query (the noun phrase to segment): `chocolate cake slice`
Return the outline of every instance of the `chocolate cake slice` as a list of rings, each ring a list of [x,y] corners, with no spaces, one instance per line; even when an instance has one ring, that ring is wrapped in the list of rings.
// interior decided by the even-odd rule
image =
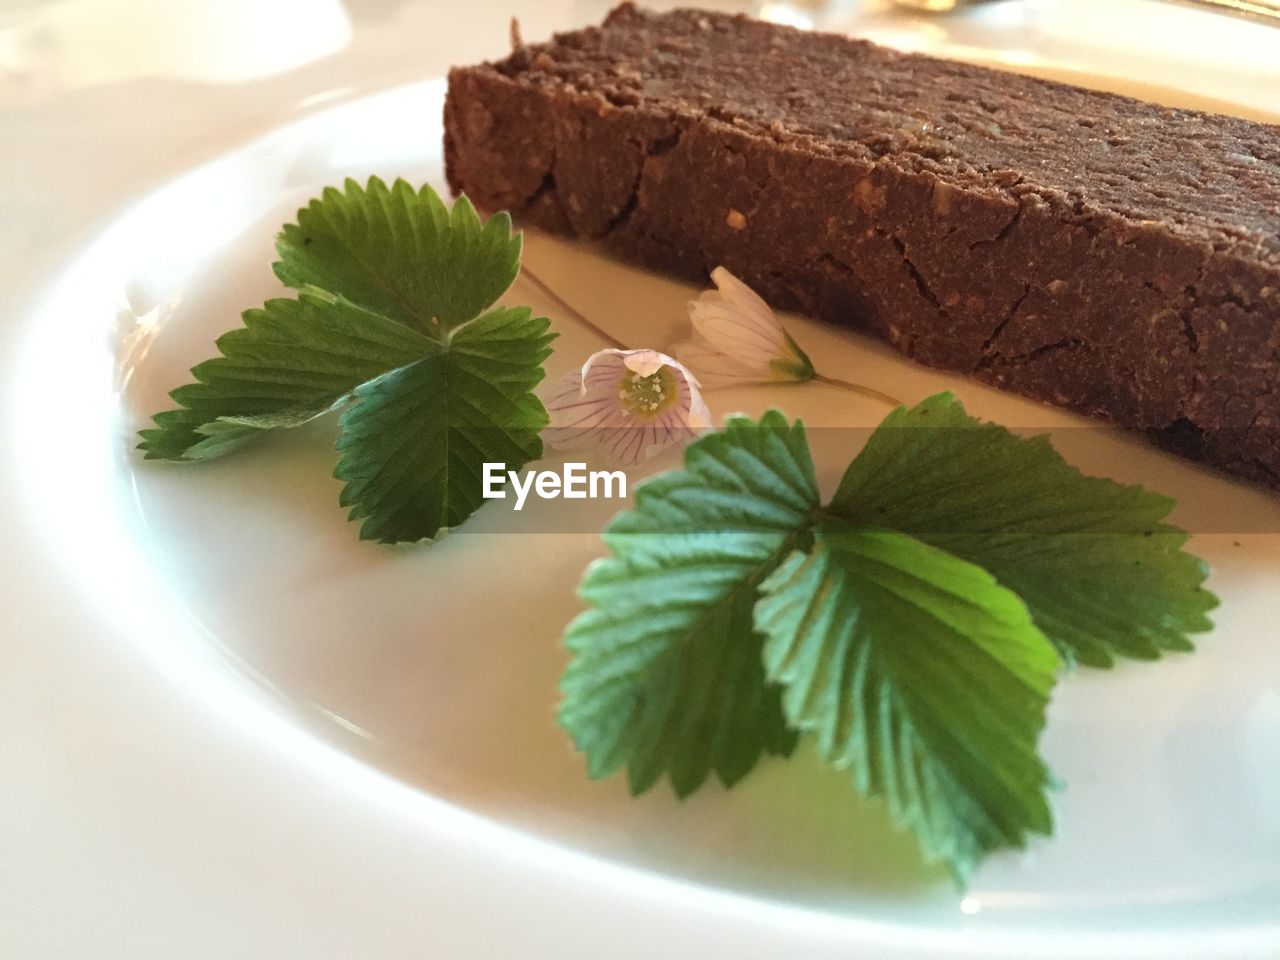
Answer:
[[[909,357],[1148,434],[1187,455],[1280,489],[1280,127],[1159,105],[737,17],[689,10],[653,15],[626,3],[599,27],[560,35],[548,43],[521,47],[501,62],[452,70],[445,113],[447,171],[451,186],[488,210],[506,209],[529,224],[596,241],[638,263],[696,278],[722,263],[779,307],[795,308],[881,336]]]

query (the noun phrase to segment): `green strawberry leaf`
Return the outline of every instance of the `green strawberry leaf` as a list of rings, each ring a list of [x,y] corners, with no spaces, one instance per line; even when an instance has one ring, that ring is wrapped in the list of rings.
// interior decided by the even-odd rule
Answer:
[[[597,779],[626,766],[632,791],[642,793],[667,774],[678,796],[697,791],[712,771],[728,786],[749,773],[762,753],[790,754],[795,738],[782,721],[777,688],[764,682],[760,636],[751,626],[757,586],[804,538],[819,497],[802,426],[770,411],[757,423],[745,418],[730,418],[724,432],[703,437],[685,450],[685,469],[662,475],[638,487],[635,508],[616,517],[604,535],[611,555],[590,567],[578,591],[589,607],[568,629],[566,643],[574,657],[560,684],[564,697],[558,719],[587,757],[589,775]]]
[[[1117,656],[1153,660],[1166,651],[1192,649],[1189,635],[1212,628],[1207,614],[1218,602],[1202,585],[1208,573],[1204,563],[1183,550],[1187,533],[1165,521],[1174,501],[1142,488],[1084,475],[1063,460],[1045,437],[1020,438],[1002,427],[969,417],[951,394],[939,394],[910,409],[900,407],[883,422],[848,469],[830,506],[831,512],[853,524],[894,528],[982,567],[1022,598],[1039,627],[1068,659],[1095,666],[1109,666]]]
[[[243,314],[244,326],[221,336],[216,343],[221,355],[191,369],[195,382],[175,389],[171,395],[181,408],[156,414],[154,427],[140,431],[141,447],[147,459],[200,460],[220,456],[278,426],[294,426],[319,416],[345,401],[358,386],[394,368],[409,363],[436,348],[431,338],[324,292],[311,291],[294,300],[276,299]]]
[[[298,223],[285,226],[277,240],[276,274],[286,285],[301,289],[316,287],[328,290],[383,316],[435,337],[487,311],[510,285],[518,274],[522,239],[512,234],[510,216],[501,212],[483,223],[465,195],[448,208],[429,185],[416,190],[401,179],[389,187],[375,177],[364,187],[348,178],[342,190],[330,187],[298,213]]]
[[[1003,847],[1021,847],[1028,832],[1049,833],[1052,819],[1044,793],[1050,777],[1035,748],[1061,658],[1032,622],[1022,601],[980,568],[893,530],[851,527],[829,520],[818,527],[812,550],[794,553],[763,583],[754,623],[766,637],[763,654],[769,680],[783,685],[783,710],[791,727],[815,734],[820,754],[837,767],[849,769],[858,791],[884,799],[894,822],[915,832],[927,859],[945,861],[962,884],[984,854]]]
[[[459,525],[482,504],[483,463],[497,462],[514,471],[543,454],[538,432],[549,422],[545,409],[531,391],[543,377],[542,362],[550,353],[549,321],[531,317],[528,307],[495,310],[456,330],[450,339],[426,356],[357,388],[354,403],[341,415],[338,445],[340,460],[334,476],[347,482],[340,499],[353,520],[362,519],[361,538],[387,542],[436,538],[443,530]]]

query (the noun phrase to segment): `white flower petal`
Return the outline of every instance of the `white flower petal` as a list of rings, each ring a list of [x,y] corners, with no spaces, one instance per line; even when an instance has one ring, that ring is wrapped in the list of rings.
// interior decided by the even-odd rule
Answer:
[[[601,432],[598,438],[598,448],[606,466],[635,466],[647,460],[647,453],[644,441],[645,426],[637,424],[628,426],[611,428]]]
[[[701,384],[708,388],[760,383],[762,375],[758,369],[743,363],[734,357],[722,352],[716,347],[700,337],[677,344],[675,355],[680,362],[689,368],[697,371]]]
[[[624,352],[621,357],[622,361],[628,369],[641,377],[646,377],[654,375],[665,365],[673,364],[675,361],[670,357],[655,350],[635,350]]]
[[[745,312],[772,326],[777,326],[777,322],[772,310],[768,305],[753,289],[722,266],[718,266],[709,274],[720,293],[726,300],[735,303]]]
[[[546,405],[551,421],[542,438],[556,449],[576,449],[594,445],[605,461],[612,465],[635,465],[673,444],[686,442],[711,426],[710,413],[700,391],[698,380],[680,362],[658,351],[608,349],[592,354],[579,370],[563,377],[548,397]],[[670,371],[678,394],[651,416],[628,404],[626,384],[636,377],[651,377],[665,367]]]
[[[770,318],[766,320],[745,311],[734,303],[712,298],[717,295],[704,293],[703,298],[689,304],[690,319],[697,333],[712,342],[730,344],[743,353],[773,356],[781,350],[785,343],[780,327],[770,312]]]
[[[542,435],[544,440],[555,449],[576,449],[591,443],[593,432],[609,424],[616,415],[617,408],[616,399],[603,396],[598,392],[589,394],[584,391],[579,374],[575,372],[564,377],[556,393],[549,398],[545,404],[551,422]]]
[[[584,363],[580,372],[580,377],[584,384],[615,375],[620,376],[623,366],[621,356],[625,351],[614,349],[605,349],[593,353]]]
[[[723,267],[716,267],[710,274],[718,289],[705,291],[689,305],[690,319],[696,333],[691,341],[676,352],[710,385],[805,380],[813,373],[808,360],[789,337],[766,302],[748,286]]]
[[[723,267],[716,267],[710,275],[718,290],[705,291],[691,307],[695,328],[714,341],[720,336],[731,335],[740,342],[764,349],[773,350],[781,348],[786,342],[781,326],[772,310],[765,301],[748,286]]]
[[[695,388],[690,390],[689,402],[688,407],[684,414],[684,421],[688,428],[696,432],[706,431],[712,427],[712,421],[709,408],[698,390]]]

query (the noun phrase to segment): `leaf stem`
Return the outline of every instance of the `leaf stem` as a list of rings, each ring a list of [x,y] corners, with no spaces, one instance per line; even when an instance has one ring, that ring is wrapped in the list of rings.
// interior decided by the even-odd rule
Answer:
[[[619,349],[628,349],[625,344],[602,329],[566,301],[534,273],[526,264],[521,264],[519,279],[527,281],[556,306],[582,325],[612,346]]]
[[[826,376],[815,371],[811,379],[814,382],[842,388],[863,396],[880,401],[894,407],[901,406],[902,401],[891,395],[873,388],[843,380]]]
[[[526,281],[563,312],[613,347],[620,349],[630,349],[627,345],[608,333],[571,305],[525,264],[521,264],[519,279]],[[902,405],[902,401],[893,396],[873,388],[826,376],[815,371],[811,377],[811,381],[845,389],[849,391],[887,404],[894,407]]]

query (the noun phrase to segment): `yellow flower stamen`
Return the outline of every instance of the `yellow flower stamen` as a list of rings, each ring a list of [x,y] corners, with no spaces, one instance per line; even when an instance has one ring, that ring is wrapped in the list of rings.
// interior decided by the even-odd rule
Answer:
[[[679,390],[675,375],[669,366],[663,365],[654,374],[643,376],[630,370],[620,379],[618,396],[624,411],[629,415],[645,417],[655,417],[673,405],[678,400]]]

